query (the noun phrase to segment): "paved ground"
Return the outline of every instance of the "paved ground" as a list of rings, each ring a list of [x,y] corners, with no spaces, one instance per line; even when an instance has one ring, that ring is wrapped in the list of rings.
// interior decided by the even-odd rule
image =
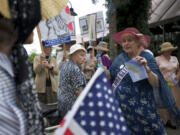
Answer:
[[[180,135],[180,128],[173,130],[175,129],[166,128],[166,130],[168,134],[169,135]]]

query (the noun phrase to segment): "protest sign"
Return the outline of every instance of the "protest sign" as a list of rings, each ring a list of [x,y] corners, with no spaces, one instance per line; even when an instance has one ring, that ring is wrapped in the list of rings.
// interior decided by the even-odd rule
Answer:
[[[39,27],[41,36],[41,40],[42,40],[45,46],[50,46],[62,44],[70,41],[72,36],[75,36],[75,24],[74,17],[70,15],[70,11],[68,6],[66,6],[61,13],[57,16],[51,19],[43,21],[40,22]]]
[[[102,33],[104,29],[104,21],[103,12],[101,11],[99,12],[98,12],[84,16],[83,16],[79,18],[79,22],[80,28],[81,36],[86,37],[90,36],[89,35],[88,32],[89,34],[89,29],[87,28],[91,28],[88,26],[88,16],[94,15],[95,13],[96,17],[95,19],[96,23],[95,22],[96,27],[95,25],[96,33]]]
[[[145,69],[143,65],[140,65],[138,61],[135,59],[131,59],[131,60],[125,63],[126,67],[133,82],[135,82],[148,78],[148,76]]]

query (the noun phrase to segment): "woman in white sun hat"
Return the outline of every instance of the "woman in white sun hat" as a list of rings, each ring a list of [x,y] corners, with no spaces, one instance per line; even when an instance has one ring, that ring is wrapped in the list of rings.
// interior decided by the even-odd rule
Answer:
[[[86,59],[86,50],[82,45],[78,44],[73,44],[75,45],[71,46],[69,54],[69,61],[68,61],[64,64],[63,65],[60,71],[61,72],[60,77],[59,83],[60,87],[59,86],[58,103],[58,107],[61,117],[64,117],[66,113],[70,110],[73,104],[82,91],[86,84],[86,80],[85,76],[80,67],[81,67],[82,64],[85,63]]]

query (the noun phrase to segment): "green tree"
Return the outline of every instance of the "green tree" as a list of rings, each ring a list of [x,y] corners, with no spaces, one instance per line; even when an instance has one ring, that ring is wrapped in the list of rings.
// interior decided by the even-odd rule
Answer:
[[[110,55],[112,59],[116,56],[118,52],[122,51],[120,50],[117,52],[117,47],[113,45],[115,41],[111,38],[111,35],[115,34],[115,33],[124,29],[128,27],[135,27],[140,30],[140,32],[144,33],[145,34],[150,34],[150,32],[148,26],[149,12],[151,8],[152,2],[152,0],[112,0],[112,4],[108,20],[109,24],[109,28],[110,34],[109,32],[110,52],[111,52]],[[106,7],[109,7],[111,0],[106,0]],[[93,4],[94,3],[98,2],[98,0],[92,0]],[[114,9],[113,6],[115,7],[115,11],[111,9]]]
[[[37,54],[36,53],[34,50],[28,57],[29,60],[31,64],[33,64],[34,58]]]

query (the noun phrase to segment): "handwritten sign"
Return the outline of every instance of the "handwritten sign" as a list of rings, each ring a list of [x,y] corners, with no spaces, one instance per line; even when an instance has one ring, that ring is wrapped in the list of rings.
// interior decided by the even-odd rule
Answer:
[[[57,16],[51,19],[45,21],[41,21],[39,25],[41,36],[41,38],[45,46],[50,46],[62,44],[70,41],[72,36],[75,36],[75,22],[74,17],[70,15],[70,11],[68,6],[66,6],[64,10]]]
[[[79,18],[80,31],[82,36],[84,37],[88,37],[89,36],[88,33],[89,33],[88,26],[88,16],[92,15],[90,13],[89,15],[83,16]],[[96,19],[96,24],[95,29],[96,27],[96,33],[100,33],[103,32],[104,28],[104,21],[103,12],[101,11],[99,12],[94,13],[92,14],[96,14],[96,18],[95,21]]]

